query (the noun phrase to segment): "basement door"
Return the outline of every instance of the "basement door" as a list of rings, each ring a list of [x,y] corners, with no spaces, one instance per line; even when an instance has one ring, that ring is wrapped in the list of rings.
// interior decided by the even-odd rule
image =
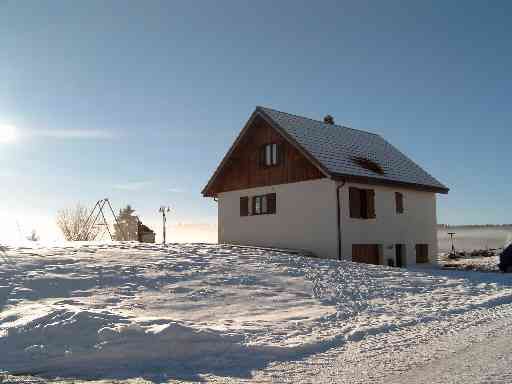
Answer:
[[[357,262],[371,264],[379,265],[379,244],[352,244],[352,261]]]
[[[396,266],[400,268],[405,266],[405,251],[404,253],[405,246],[402,244],[396,244],[395,247],[395,254]]]

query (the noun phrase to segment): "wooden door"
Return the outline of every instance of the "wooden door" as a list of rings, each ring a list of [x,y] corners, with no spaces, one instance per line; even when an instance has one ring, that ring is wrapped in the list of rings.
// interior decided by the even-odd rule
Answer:
[[[400,268],[404,266],[405,262],[404,253],[404,245],[402,244],[396,244],[395,247],[395,252],[396,266]]]
[[[416,263],[429,263],[429,255],[428,244],[416,244]]]
[[[376,244],[353,244],[352,249],[352,261],[356,262],[379,265],[379,246]]]

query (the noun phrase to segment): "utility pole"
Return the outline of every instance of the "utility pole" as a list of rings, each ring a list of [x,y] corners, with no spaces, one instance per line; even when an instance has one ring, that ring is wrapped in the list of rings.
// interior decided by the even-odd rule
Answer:
[[[166,214],[170,212],[170,207],[168,206],[162,206],[159,208],[159,212],[162,213],[163,227],[163,243],[165,246],[166,242],[166,220],[167,222]]]
[[[453,232],[449,232],[448,235],[450,235],[452,245],[451,250],[451,254],[455,256],[454,239],[454,235],[457,233]]]

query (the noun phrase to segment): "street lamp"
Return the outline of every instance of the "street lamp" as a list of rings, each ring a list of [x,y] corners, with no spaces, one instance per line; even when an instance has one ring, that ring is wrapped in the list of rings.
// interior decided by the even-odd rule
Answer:
[[[159,212],[162,213],[163,227],[163,244],[166,244],[166,220],[167,222],[166,214],[170,212],[171,211],[169,206],[162,206],[159,208]]]

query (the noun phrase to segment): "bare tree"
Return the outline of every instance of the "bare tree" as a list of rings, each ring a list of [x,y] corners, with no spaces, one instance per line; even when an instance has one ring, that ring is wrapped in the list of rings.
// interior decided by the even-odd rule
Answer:
[[[60,210],[57,215],[57,225],[61,230],[66,240],[71,241],[92,241],[96,239],[100,233],[100,228],[95,226],[90,227],[94,218],[91,218],[88,222],[90,212],[88,208],[79,203],[74,207]]]

